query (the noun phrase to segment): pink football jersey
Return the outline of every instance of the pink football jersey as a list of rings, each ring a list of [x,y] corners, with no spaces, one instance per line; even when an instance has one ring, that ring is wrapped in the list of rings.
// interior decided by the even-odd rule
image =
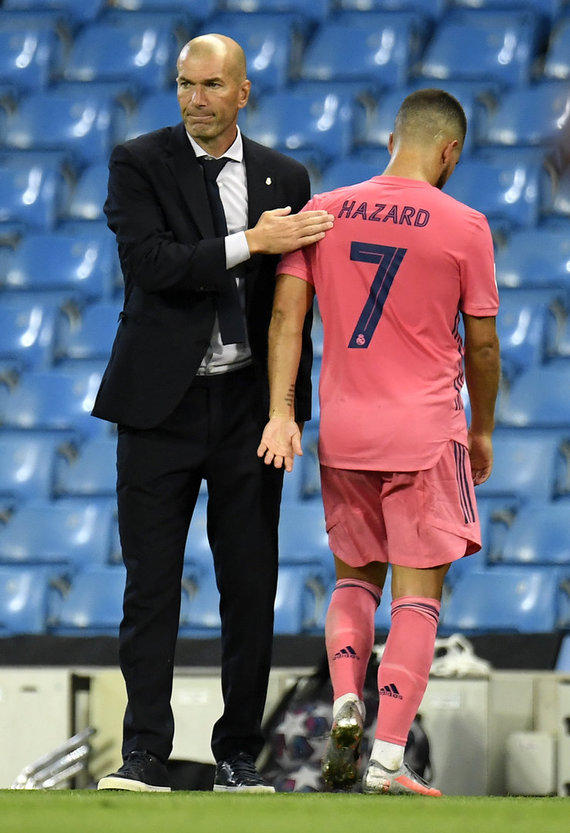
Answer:
[[[495,316],[498,310],[492,239],[486,217],[427,183],[398,177],[378,176],[368,181],[314,196],[305,209],[325,209],[336,217],[334,227],[319,243],[284,256],[277,271],[313,283],[325,329],[320,384],[320,459],[323,464],[339,468],[390,471],[414,471],[434,466],[448,440],[467,443],[467,427],[460,393],[463,383],[463,346],[459,328],[461,312],[474,316]]]

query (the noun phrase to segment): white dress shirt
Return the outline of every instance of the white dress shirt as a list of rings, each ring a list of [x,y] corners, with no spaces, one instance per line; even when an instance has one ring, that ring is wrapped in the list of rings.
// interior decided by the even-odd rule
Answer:
[[[246,261],[251,257],[245,233],[248,217],[248,200],[245,164],[243,158],[243,144],[239,126],[235,141],[223,156],[229,159],[218,175],[216,180],[225,214],[228,234],[225,238],[226,268],[231,269]],[[218,319],[216,316],[210,344],[198,371],[198,375],[209,375],[222,373],[244,367],[251,362],[251,352],[247,338],[245,343],[225,344],[221,341]],[[236,280],[241,307],[245,312],[245,280],[239,276]],[[213,158],[187,134],[197,157]]]

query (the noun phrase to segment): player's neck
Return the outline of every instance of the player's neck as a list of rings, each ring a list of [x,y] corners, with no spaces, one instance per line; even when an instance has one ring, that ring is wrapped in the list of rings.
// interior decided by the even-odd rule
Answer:
[[[385,176],[398,177],[425,182],[434,185],[437,180],[439,174],[436,175],[432,162],[424,157],[419,157],[417,153],[412,153],[401,149],[392,153],[390,161],[387,166],[382,175]]]

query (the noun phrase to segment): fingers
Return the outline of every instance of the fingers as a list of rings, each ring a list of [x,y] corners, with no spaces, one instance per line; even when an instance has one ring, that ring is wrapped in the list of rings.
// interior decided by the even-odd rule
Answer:
[[[489,477],[491,473],[491,465],[481,469],[474,469],[472,473],[473,481],[474,485],[476,486],[480,485],[486,481]]]

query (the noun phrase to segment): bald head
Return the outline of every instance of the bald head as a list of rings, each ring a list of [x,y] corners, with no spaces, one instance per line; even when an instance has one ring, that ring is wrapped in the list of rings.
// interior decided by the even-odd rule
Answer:
[[[201,61],[212,59],[217,59],[232,80],[239,84],[246,80],[247,74],[245,53],[240,45],[234,40],[224,35],[212,33],[196,37],[184,45],[177,59],[177,69],[179,74],[188,60]]]
[[[467,128],[467,122],[463,109],[457,100],[445,91],[437,89],[425,89],[414,92],[405,98],[396,116],[394,131],[394,139],[397,145],[399,142],[427,147],[442,140],[457,140],[459,147],[463,146]]]
[[[243,50],[237,42],[228,37],[217,34],[207,34],[193,39],[182,48],[177,63],[177,95],[184,124],[189,135],[212,156],[219,157],[229,148],[236,138],[238,113],[247,103],[251,86],[246,77],[246,62]]]

